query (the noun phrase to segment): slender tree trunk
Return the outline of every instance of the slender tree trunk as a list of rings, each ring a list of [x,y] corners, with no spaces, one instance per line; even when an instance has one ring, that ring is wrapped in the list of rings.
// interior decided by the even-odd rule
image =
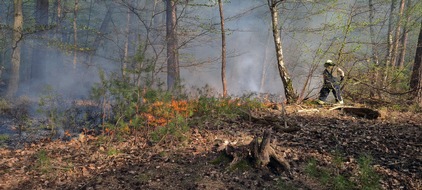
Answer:
[[[371,60],[369,64],[374,64],[373,71],[374,79],[376,79],[371,81],[371,82],[373,86],[377,86],[380,88],[382,85],[382,78],[380,78],[379,62],[378,45],[375,39],[374,20],[375,9],[372,0],[368,0],[369,6],[369,14],[370,30],[371,50]],[[375,90],[378,97],[380,99],[382,98],[381,93],[379,90]],[[370,92],[370,96],[373,97],[375,93],[371,88]]]
[[[60,2],[58,4],[58,10],[57,10],[59,15],[60,15],[60,28],[59,28],[61,32],[61,42],[68,43],[70,42],[69,33],[71,32],[67,32],[70,30],[65,27],[62,26],[66,26],[68,23],[68,21],[63,18],[66,18],[66,12],[62,10],[66,10],[67,9],[66,5],[68,0],[60,0]],[[60,11],[60,14],[59,13]]]
[[[410,82],[410,86],[412,90],[413,90],[415,94],[415,98],[421,107],[422,105],[422,57],[422,20],[419,33],[417,46],[416,50],[416,54],[415,56],[413,69]]]
[[[94,2],[95,1],[91,1],[90,4],[89,9],[88,18],[86,22],[87,22],[86,26],[89,28],[91,28],[91,21],[92,15],[94,8],[93,6]],[[85,30],[84,37],[85,35],[85,40],[84,44],[87,46],[89,44],[89,40],[90,32],[88,29],[86,32]]]
[[[75,70],[76,68],[77,61],[78,43],[78,38],[77,34],[78,30],[77,25],[77,20],[78,6],[79,0],[75,0],[74,14],[73,23],[73,33],[74,31],[73,37],[74,49],[73,66]]]
[[[177,27],[176,2],[175,0],[166,0],[166,29],[167,51],[167,85],[168,91],[173,91],[178,89],[175,88],[179,88],[180,82],[179,60],[178,57],[178,48]]]
[[[57,26],[56,25],[55,35],[59,34],[59,31],[61,31],[61,25],[62,15],[63,17],[62,12],[62,4],[61,0],[57,0],[55,3],[56,9],[56,17],[53,17]]]
[[[56,37],[58,29],[57,27],[59,27],[58,20],[59,22],[59,17],[58,13],[60,13],[61,13],[61,7],[60,8],[60,12],[59,11],[59,5],[61,6],[61,1],[62,0],[55,0],[53,4],[51,5],[53,5],[52,10],[53,10],[50,15],[52,21],[50,22],[56,25],[56,27],[54,31],[53,33],[52,31],[53,37]]]
[[[43,29],[47,27],[49,23],[48,24],[49,12],[49,0],[36,0],[35,15],[36,26],[39,31],[36,35],[35,43],[32,54],[32,59],[30,65],[31,71],[30,71],[33,84],[36,83],[42,83],[45,81],[41,81],[47,76],[44,76],[45,70],[47,69],[45,64],[46,58],[46,54],[45,47],[43,47],[44,41],[42,41],[43,37],[47,38]],[[40,86],[35,86],[36,89]]]
[[[14,16],[13,35],[12,48],[11,71],[11,75],[9,79],[8,88],[6,93],[6,97],[10,98],[14,97],[18,89],[19,81],[19,72],[21,59],[20,52],[22,36],[23,26],[22,0],[14,0]]]
[[[104,35],[107,31],[109,24],[112,20],[113,8],[113,2],[111,2],[111,5],[107,6],[106,4],[107,10],[105,16],[100,26],[99,30],[96,35],[94,41],[91,46],[93,50],[88,54],[86,54],[86,58],[85,58],[88,63],[92,63],[91,62],[93,55],[95,55],[97,51],[101,46],[102,44],[102,40],[104,39]]]
[[[409,30],[408,25],[410,21],[410,16],[409,14],[405,14],[406,16],[406,20],[403,27],[403,31],[401,41],[401,46],[399,56],[399,60],[398,60],[400,68],[401,69],[403,69],[404,68],[406,52],[408,37]],[[407,0],[406,6],[406,10],[412,9],[411,8],[411,0]]]
[[[292,81],[284,64],[284,59],[282,49],[282,44],[281,40],[280,31],[278,27],[278,4],[282,2],[283,1],[277,0],[268,0],[268,4],[270,9],[272,21],[272,28],[275,45],[278,68],[281,79],[284,86],[284,90],[286,101],[289,103],[294,103],[297,99],[298,98],[295,92],[294,91]]]
[[[128,7],[127,13],[127,17],[126,22],[127,20],[126,31],[126,40],[124,48],[124,58],[122,66],[122,76],[125,80],[126,76],[127,68],[127,65],[129,61],[129,52],[130,34],[131,12]]]
[[[223,7],[222,0],[218,0],[220,16],[221,29],[222,41],[222,68],[221,73],[223,89],[223,97],[226,97],[227,95],[227,91],[226,72],[226,42],[225,35],[224,20]]]
[[[394,13],[397,1],[398,0],[392,0],[391,3],[390,9],[389,18],[387,41],[387,52],[385,60],[385,70],[383,80],[383,82],[384,86],[387,82],[387,81],[389,74],[390,67],[392,67],[394,63],[391,62],[392,58],[393,50],[393,35],[394,17]]]
[[[271,40],[270,39],[270,32],[268,32],[267,37],[266,44],[265,42],[265,47],[264,56],[262,64],[261,78],[259,92],[263,93],[264,88],[265,84],[266,74],[267,68],[267,64],[268,52],[268,48]]]
[[[399,15],[397,17],[397,21],[394,38],[392,55],[391,57],[391,61],[392,65],[395,65],[401,67],[399,68],[403,68],[403,65],[399,65],[399,64],[397,61],[398,57],[399,43],[401,28],[403,15],[405,4],[405,0],[401,0],[400,5],[399,11]]]

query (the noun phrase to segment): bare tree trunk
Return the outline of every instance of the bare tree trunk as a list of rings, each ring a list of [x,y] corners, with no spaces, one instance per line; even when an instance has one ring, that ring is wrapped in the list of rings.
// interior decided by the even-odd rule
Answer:
[[[127,63],[128,65],[129,59],[129,52],[130,34],[131,16],[131,12],[128,6],[127,14],[126,36],[126,40],[124,48],[124,57],[122,65],[122,76],[124,80],[126,77]]]
[[[5,51],[4,52],[5,47],[5,43],[3,43],[4,39],[5,41],[5,36],[6,36],[3,29],[1,27],[0,30],[0,40],[1,44],[0,42],[0,86],[3,84],[3,80],[2,75],[4,69],[4,65],[5,59],[4,61],[5,55],[4,57]],[[2,25],[4,24],[2,18],[0,14],[0,25]],[[1,9],[0,7],[0,11],[2,11]]]
[[[105,16],[100,26],[99,30],[96,35],[93,43],[92,44],[92,49],[93,49],[90,53],[86,55],[85,60],[86,58],[86,62],[91,63],[91,62],[93,55],[95,55],[97,51],[101,46],[104,35],[107,31],[108,26],[112,19],[113,7],[113,2],[111,2],[112,4],[108,6],[106,3],[107,10],[105,14]]]
[[[294,91],[292,81],[284,64],[284,59],[282,49],[282,45],[281,40],[280,31],[278,27],[278,4],[282,2],[282,0],[267,0],[270,9],[272,21],[272,28],[275,45],[276,53],[277,60],[279,73],[284,86],[284,89],[285,97],[288,103],[293,103],[297,100],[297,96],[295,92]]]
[[[267,38],[265,45],[264,57],[263,60],[262,65],[261,78],[259,92],[263,92],[265,84],[266,75],[267,67],[267,61],[268,55],[267,57],[268,51],[268,45],[270,42],[270,34],[268,31]]]
[[[39,31],[37,35],[36,33],[37,38],[35,42],[35,48],[33,48],[32,57],[32,59],[30,64],[31,72],[30,70],[32,82],[38,83],[42,83],[44,82],[40,80],[42,80],[47,76],[44,76],[44,75],[46,68],[45,62],[46,58],[46,54],[45,47],[43,47],[44,42],[39,40],[46,36],[45,35],[43,29],[48,26],[49,14],[49,1],[47,0],[37,0],[36,3],[35,12],[35,16],[36,26]],[[40,86],[35,86],[36,89]]]
[[[401,46],[400,50],[398,64],[399,62],[400,69],[402,69],[404,68],[406,52],[408,37],[409,30],[408,25],[409,21],[410,23],[410,18],[409,14],[406,14],[406,20],[403,27],[403,31],[401,41]],[[406,10],[412,9],[411,8],[411,0],[407,0],[406,6]]]
[[[69,43],[69,34],[67,33],[71,33],[66,31],[69,30],[65,27],[62,26],[68,24],[66,20],[64,18],[66,17],[66,13],[67,12],[63,11],[67,9],[66,5],[68,0],[58,0],[58,6],[57,8],[59,20],[58,20],[60,24],[58,27],[58,28],[61,32],[61,42],[68,43]]]
[[[61,0],[57,0],[56,2],[57,10],[57,15],[56,20],[55,20],[57,25],[57,29],[56,31],[60,29],[61,25],[62,11],[62,5]]]
[[[394,17],[394,13],[397,0],[392,0],[391,3],[390,9],[389,18],[387,41],[387,52],[385,60],[385,70],[383,80],[384,85],[386,84],[389,74],[390,67],[392,67],[394,63],[391,63],[393,51],[393,33]]]
[[[397,18],[397,22],[395,32],[394,40],[393,45],[393,49],[392,53],[391,60],[392,65],[395,65],[400,67],[401,70],[403,67],[403,65],[399,65],[399,63],[397,62],[399,46],[399,41],[400,37],[401,27],[402,22],[401,22],[403,15],[405,4],[405,0],[401,0],[400,5],[399,14]]]
[[[20,42],[22,40],[23,22],[22,1],[23,0],[14,0],[14,15],[13,36],[12,48],[11,71],[11,75],[9,79],[8,88],[7,87],[6,97],[11,98],[13,98],[16,93],[18,89],[19,81],[19,72],[21,59],[20,52],[21,45]]]
[[[167,85],[168,91],[173,91],[180,87],[180,73],[179,69],[178,48],[177,28],[177,24],[176,5],[175,0],[166,0],[166,29],[167,51]]]
[[[73,35],[74,41],[74,50],[73,65],[74,69],[76,69],[77,59],[78,44],[78,40],[77,31],[78,30],[77,25],[77,18],[78,8],[78,4],[79,0],[75,0],[74,14],[73,23],[74,37]]]
[[[421,68],[422,62],[422,23],[421,21],[420,31],[419,33],[417,46],[416,50],[416,54],[415,56],[413,69],[410,82],[410,86],[413,91],[414,89],[415,95],[415,99],[416,99],[420,106],[422,106],[422,66]]]
[[[218,0],[220,16],[222,42],[222,68],[221,73],[223,89],[223,97],[226,97],[227,95],[227,91],[226,72],[226,40],[225,35],[224,20],[223,7],[222,0]]]
[[[378,86],[379,89],[382,85],[382,78],[380,78],[379,62],[378,45],[375,40],[374,21],[374,17],[375,9],[373,5],[373,1],[369,0],[369,11],[370,31],[370,36],[372,52],[371,55],[371,60],[369,64],[374,64],[375,66],[373,70],[374,78],[376,80],[372,80],[371,83],[374,86]],[[375,90],[378,97],[380,99],[382,98],[380,90]],[[370,93],[370,97],[374,96],[375,93],[371,90]]]

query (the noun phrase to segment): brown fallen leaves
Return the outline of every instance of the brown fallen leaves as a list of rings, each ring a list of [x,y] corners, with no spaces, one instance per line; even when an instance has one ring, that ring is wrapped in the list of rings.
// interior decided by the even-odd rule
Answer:
[[[307,176],[304,167],[314,158],[320,166],[327,166],[335,163],[336,154],[340,154],[343,161],[341,166],[335,168],[337,172],[346,174],[353,178],[359,170],[358,158],[366,153],[373,157],[372,166],[381,177],[380,184],[385,189],[422,189],[422,158],[421,133],[422,117],[411,113],[383,115],[377,120],[368,120],[342,114],[342,112],[322,110],[318,112],[289,112],[285,117],[286,123],[281,115],[273,110],[264,110],[258,115],[265,118],[265,122],[246,118],[239,118],[234,121],[225,121],[215,130],[197,129],[193,125],[186,141],[174,144],[152,144],[142,137],[126,136],[120,140],[112,140],[99,136],[83,135],[69,141],[48,141],[34,142],[21,149],[0,148],[0,189],[264,189],[290,187],[309,189],[321,189],[321,184]],[[300,127],[293,132],[275,131],[273,135],[274,144],[284,150],[274,149],[278,154],[282,154],[291,167],[292,178],[275,174],[268,170],[252,167],[245,170],[228,170],[231,161],[214,162],[220,157],[215,147],[216,142],[228,141],[243,144],[250,142],[255,136],[262,136],[264,130],[277,126],[284,126],[286,124],[290,127]]]

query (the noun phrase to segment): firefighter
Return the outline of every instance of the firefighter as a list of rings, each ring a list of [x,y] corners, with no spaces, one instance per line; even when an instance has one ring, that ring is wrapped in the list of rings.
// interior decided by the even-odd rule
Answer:
[[[320,94],[318,99],[317,102],[319,104],[324,104],[330,92],[332,92],[335,98],[335,100],[337,104],[343,104],[343,98],[342,100],[340,85],[342,81],[343,83],[344,77],[344,71],[337,66],[336,65],[332,60],[327,60],[324,64],[325,69],[323,72],[323,77],[324,83],[322,89],[320,90]]]

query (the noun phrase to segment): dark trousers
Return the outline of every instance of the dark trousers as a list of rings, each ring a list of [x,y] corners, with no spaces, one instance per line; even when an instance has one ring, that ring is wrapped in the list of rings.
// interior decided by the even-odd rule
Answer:
[[[342,100],[341,93],[340,85],[338,85],[332,84],[334,85],[329,84],[328,85],[324,85],[322,89],[321,88],[320,93],[319,100],[320,100],[325,102],[331,90],[335,98],[336,102],[338,102]]]

